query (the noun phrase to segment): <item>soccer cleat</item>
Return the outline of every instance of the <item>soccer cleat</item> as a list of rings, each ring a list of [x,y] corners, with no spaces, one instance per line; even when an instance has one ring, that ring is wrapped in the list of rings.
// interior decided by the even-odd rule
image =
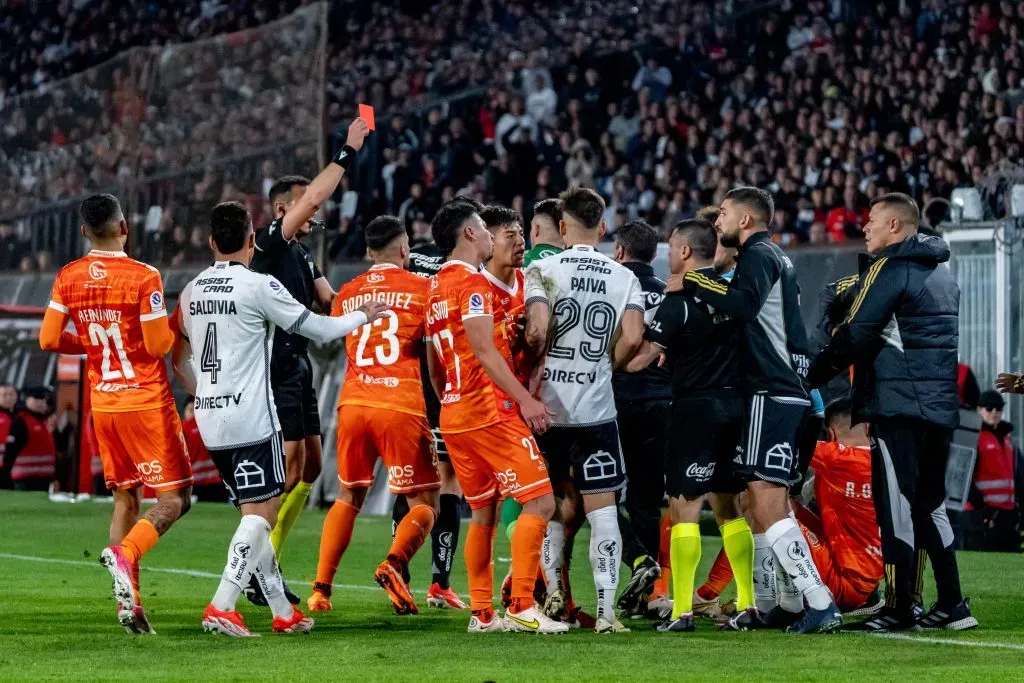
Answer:
[[[649,556],[646,556],[634,566],[631,578],[624,588],[617,602],[617,607],[622,610],[631,610],[643,600],[644,595],[649,594],[652,590],[655,582],[661,574],[661,569],[657,562]]]
[[[153,635],[157,634],[150,625],[143,609],[142,605],[137,605],[131,610],[118,610],[118,618],[125,631],[131,634]]]
[[[598,618],[594,627],[595,633],[600,634],[623,633],[627,633],[631,632],[629,628],[625,627],[617,618],[613,621],[609,621],[603,618]]]
[[[928,613],[918,618],[917,623],[920,627],[926,630],[943,629],[957,631],[972,629],[978,627],[979,623],[970,611],[970,598],[968,596],[951,609],[944,609],[935,604]]]
[[[644,619],[648,617],[648,605],[646,601],[642,600],[637,603],[631,605],[621,610],[621,616],[623,619],[634,620]]]
[[[660,633],[683,632],[695,632],[694,617],[693,613],[681,616],[675,620],[667,619],[658,623],[654,629]]]
[[[821,610],[808,609],[800,621],[786,628],[786,633],[803,634],[825,634],[838,632],[842,628],[843,622],[842,615],[834,602],[826,608]]]
[[[660,620],[664,620],[670,617],[673,606],[673,601],[666,596],[660,596],[648,602],[647,609],[647,614],[648,618]]]
[[[716,599],[706,600],[700,596],[698,592],[694,591],[692,599],[693,617],[701,617],[713,619],[719,619],[723,616],[721,607],[717,598]]]
[[[282,585],[284,594],[289,603],[295,606],[300,604],[301,600],[298,595],[294,594],[289,588],[287,583],[282,576]]]
[[[309,633],[313,628],[315,621],[311,618],[305,617],[301,611],[293,608],[293,613],[290,619],[278,617],[273,618],[273,632],[290,634],[299,633]]]
[[[878,614],[884,606],[885,602],[880,592],[876,589],[867,597],[861,606],[850,611],[844,613],[844,617],[869,617]]]
[[[571,602],[566,611],[566,615],[564,621],[569,624],[570,628],[575,629],[580,628],[591,629],[596,626],[596,619],[591,615],[572,603]]]
[[[746,631],[762,629],[766,627],[761,617],[756,608],[752,607],[739,612],[727,621],[719,625],[720,630],[731,631]]]
[[[463,602],[458,594],[451,588],[442,589],[436,582],[429,587],[427,594],[427,602],[428,606],[442,609],[454,609],[459,610],[466,609],[467,605]]]
[[[119,620],[121,620],[120,613],[125,612],[131,613],[138,604],[138,600],[133,580],[137,573],[137,567],[126,558],[119,545],[111,545],[103,550],[100,555],[100,563],[106,567],[110,573],[113,581],[112,592],[118,604]]]
[[[387,594],[393,606],[395,613],[400,615],[413,614],[418,614],[418,610],[413,597],[402,577],[400,563],[389,558],[379,564],[374,575],[377,582]]]
[[[492,612],[490,621],[484,621],[478,614],[473,614],[470,619],[467,629],[467,633],[480,633],[503,632],[506,630],[503,620]]]
[[[324,591],[319,588],[324,584],[314,584],[314,589],[307,601],[307,609],[312,612],[331,611],[333,608],[330,595],[330,591]]]
[[[251,604],[261,607],[268,607],[269,604],[260,585],[257,575],[253,572],[247,585],[243,590],[243,594]]]
[[[921,629],[912,613],[902,614],[888,607],[884,607],[873,617],[865,621],[847,626],[843,630],[851,631],[874,632],[909,631],[920,631]]]
[[[567,633],[569,629],[569,624],[551,619],[534,605],[515,615],[511,610],[507,610],[504,620],[505,631],[549,634]]]
[[[760,617],[764,628],[785,630],[799,622],[804,615],[803,613],[799,613],[789,612],[778,605]]]
[[[251,632],[246,625],[241,614],[236,611],[227,612],[216,609],[211,602],[206,608],[203,615],[202,624],[204,631],[217,633],[233,637],[257,637],[258,635]]]
[[[547,597],[542,608],[543,614],[548,618],[560,621],[564,620],[567,615],[565,596],[563,590],[559,588],[555,588]]]

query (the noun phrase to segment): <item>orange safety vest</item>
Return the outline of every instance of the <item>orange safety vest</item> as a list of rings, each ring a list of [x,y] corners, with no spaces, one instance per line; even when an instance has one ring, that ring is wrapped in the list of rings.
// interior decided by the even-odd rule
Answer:
[[[36,479],[43,479],[52,480],[55,475],[56,453],[55,441],[47,423],[47,418],[33,413],[24,409],[18,416],[25,424],[28,434],[27,442],[18,454],[11,471],[11,477],[13,481]]]
[[[0,409],[0,468],[2,468],[7,446],[11,439],[10,432],[13,419],[13,414],[5,409]]]
[[[974,485],[981,495],[986,506],[1006,510],[1013,510],[1015,506],[1014,463],[1014,448],[1009,433],[1001,434],[987,427],[983,427],[979,435],[978,448],[978,457],[974,477]]]

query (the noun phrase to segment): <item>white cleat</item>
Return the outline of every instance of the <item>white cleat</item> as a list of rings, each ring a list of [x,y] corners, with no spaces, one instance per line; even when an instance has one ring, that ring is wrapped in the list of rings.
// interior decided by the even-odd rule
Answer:
[[[467,633],[480,633],[505,632],[506,629],[501,618],[495,615],[490,622],[484,622],[474,615],[470,619],[467,629]]]
[[[548,617],[535,606],[533,606],[517,614],[507,611],[504,620],[505,630],[512,632],[521,632],[551,634],[567,633],[570,627],[567,623],[556,621]]]
[[[626,627],[617,619],[612,622],[600,617],[597,621],[595,628],[595,633],[599,634],[622,633],[629,633],[630,629]]]
[[[222,634],[227,636],[243,638],[252,637],[258,637],[259,634],[252,633],[247,627],[241,614],[236,611],[228,612],[218,610],[210,603],[204,612],[202,623],[203,631]]]
[[[648,616],[655,618],[660,621],[668,618],[671,614],[673,607],[673,602],[669,597],[662,596],[650,601],[647,606]]]
[[[119,621],[125,629],[127,633],[133,634],[150,635],[157,635],[149,623],[142,606],[137,604],[133,609],[129,610],[119,609],[118,614]]]
[[[566,613],[566,603],[563,590],[559,588],[554,588],[546,598],[541,611],[548,618],[558,621],[563,621],[568,616]]]

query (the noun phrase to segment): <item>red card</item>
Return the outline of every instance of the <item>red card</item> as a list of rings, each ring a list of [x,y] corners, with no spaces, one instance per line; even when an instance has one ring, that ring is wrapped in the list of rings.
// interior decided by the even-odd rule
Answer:
[[[375,129],[374,110],[372,106],[364,104],[358,104],[359,113],[359,117],[363,119],[367,122],[370,131],[374,131]]]

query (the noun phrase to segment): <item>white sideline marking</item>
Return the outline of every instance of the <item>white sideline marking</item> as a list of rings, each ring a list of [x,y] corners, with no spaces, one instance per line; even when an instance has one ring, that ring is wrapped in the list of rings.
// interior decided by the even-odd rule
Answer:
[[[0,559],[6,559],[94,568],[102,568],[98,561],[93,562],[87,561],[43,557],[4,553],[0,553]],[[153,572],[189,576],[199,578],[206,578],[219,579],[222,574],[188,569],[145,566],[141,568],[147,572]],[[367,585],[336,584],[334,588],[343,589],[371,590],[378,591],[378,587]],[[312,585],[308,581],[284,579],[291,584]]]
[[[970,647],[983,647],[1016,650],[1024,650],[1024,645],[970,640],[959,640],[943,638],[920,637],[897,633],[874,633],[875,637],[927,643],[934,644],[952,645]]]

